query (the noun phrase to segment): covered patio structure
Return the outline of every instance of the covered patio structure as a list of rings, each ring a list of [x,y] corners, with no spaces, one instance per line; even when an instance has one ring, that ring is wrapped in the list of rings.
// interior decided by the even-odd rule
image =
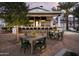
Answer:
[[[27,26],[32,27],[53,27],[53,21],[55,20],[52,18],[62,13],[60,12],[62,11],[50,11],[39,7],[35,7],[35,8],[30,9],[28,14],[28,18],[29,18],[31,24]]]

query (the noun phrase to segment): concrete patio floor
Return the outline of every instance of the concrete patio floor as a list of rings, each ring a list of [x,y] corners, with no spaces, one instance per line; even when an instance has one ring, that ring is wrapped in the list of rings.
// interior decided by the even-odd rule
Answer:
[[[25,54],[24,55],[23,50],[21,50],[19,44],[18,45],[15,41],[15,36],[11,34],[0,34],[0,56],[54,56],[57,52],[64,48],[66,48],[72,50],[77,53],[79,54],[79,33],[69,32],[66,31],[64,34],[64,38],[63,41],[60,41],[51,39],[47,39],[47,45],[46,49],[44,49],[40,54],[40,51],[36,51],[33,55],[30,54],[30,49],[27,49]]]

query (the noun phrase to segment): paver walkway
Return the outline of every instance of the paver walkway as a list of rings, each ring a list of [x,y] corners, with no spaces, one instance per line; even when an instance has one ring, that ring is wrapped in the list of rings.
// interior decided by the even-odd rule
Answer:
[[[59,41],[50,39],[47,40],[47,48],[46,49],[41,52],[43,53],[39,53],[39,51],[35,51],[37,52],[32,55],[37,56],[53,56],[59,51],[63,48],[65,48],[70,49],[79,54],[79,33],[69,32],[65,32],[64,35],[64,40],[63,41]],[[4,55],[13,56],[31,56],[30,53],[30,49],[27,50],[25,54],[24,54],[22,50],[20,50],[20,48],[19,44],[16,44],[15,39],[16,38],[15,35],[9,34],[0,34],[0,55],[6,56]]]

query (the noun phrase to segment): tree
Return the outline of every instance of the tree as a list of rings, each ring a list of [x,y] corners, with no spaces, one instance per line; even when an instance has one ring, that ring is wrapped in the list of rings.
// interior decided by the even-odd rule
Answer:
[[[65,16],[66,22],[66,28],[68,31],[68,16],[70,12],[69,9],[74,6],[77,2],[59,2],[58,4],[60,5],[58,7],[62,10],[63,8],[66,12],[65,14],[66,18]]]
[[[28,12],[28,7],[30,7],[25,4],[27,3],[21,2],[1,2],[0,5],[1,10],[0,13],[1,13],[0,16],[2,18],[4,18],[7,23],[7,26],[10,27],[16,26],[17,30],[17,35],[16,33],[17,37],[17,41],[19,39],[18,35],[19,37],[18,33],[19,29],[18,29],[20,25],[26,25],[28,22],[27,16],[26,16]]]
[[[77,23],[78,21],[77,31],[79,31],[79,5],[76,7],[75,8],[73,11],[73,15],[78,18]]]

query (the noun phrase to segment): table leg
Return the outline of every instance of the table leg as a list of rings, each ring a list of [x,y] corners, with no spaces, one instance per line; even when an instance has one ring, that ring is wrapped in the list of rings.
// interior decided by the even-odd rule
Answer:
[[[33,42],[31,42],[31,54],[33,54]]]

